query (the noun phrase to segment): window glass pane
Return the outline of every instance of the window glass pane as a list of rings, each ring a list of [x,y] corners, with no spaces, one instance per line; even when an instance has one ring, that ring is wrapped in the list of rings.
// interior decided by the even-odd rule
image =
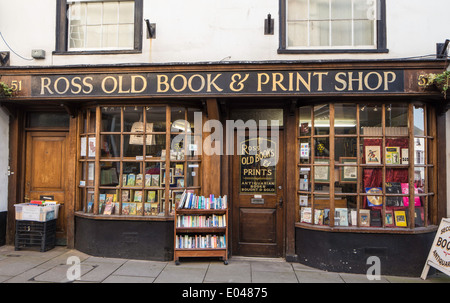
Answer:
[[[352,0],[331,0],[331,18],[334,19],[351,19],[352,17]]]
[[[356,120],[356,109],[357,111],[356,105],[352,104],[335,104],[335,119],[334,123],[335,129],[335,135],[348,134],[356,134],[357,121]]]
[[[288,20],[307,20],[308,18],[308,0],[288,0],[287,9],[288,7]]]
[[[299,152],[300,156],[300,163],[303,164],[309,164],[311,160],[311,154],[310,150],[311,144],[311,140],[308,138],[303,138],[301,139],[300,140]]]
[[[357,46],[363,46],[374,45],[375,41],[374,40],[374,21],[368,20],[355,20],[354,23],[354,44]]]
[[[118,47],[125,48],[131,48],[133,47],[134,39],[134,25],[132,24],[126,24],[122,25],[121,23],[118,28],[119,33],[118,42]]]
[[[337,137],[336,139],[335,137],[335,160],[338,162],[342,163],[344,160],[348,162],[353,161],[353,159],[356,164],[357,150],[357,142],[356,137],[352,138],[341,138]],[[347,159],[349,158],[354,158],[352,159]]]
[[[102,31],[101,26],[87,26],[86,31],[87,38],[86,39],[86,47],[89,48],[99,48],[101,47],[102,39],[102,34],[101,36]]]
[[[87,24],[90,25],[94,25],[101,24],[102,16],[102,3],[100,2],[98,3],[94,2],[92,3],[88,3],[87,6]]]
[[[310,0],[310,19],[313,20],[320,20],[329,19],[329,0]]]
[[[314,134],[317,135],[329,135],[330,119],[329,105],[328,104],[326,105],[322,105],[314,106]]]
[[[351,46],[352,44],[352,23],[349,19],[349,21],[333,21],[331,22],[332,30],[332,45],[335,46]]]
[[[134,2],[132,1],[122,1],[118,3],[120,4],[119,8],[120,12],[119,19],[119,23],[134,23]]]
[[[329,21],[311,21],[310,24],[310,45],[313,46],[329,46],[329,34],[330,28]]]
[[[120,163],[121,162],[101,162],[100,165],[100,186],[114,186],[119,185]]]
[[[161,106],[157,107],[146,107],[146,115],[147,123],[151,123],[152,125],[153,132],[165,132],[166,130],[166,107]]]
[[[105,25],[103,26],[102,43],[102,47],[107,48],[112,48],[117,46],[118,44],[118,30],[117,25]]]
[[[156,134],[148,135],[147,133],[146,138],[146,159],[148,159],[154,157],[161,157],[166,149],[166,135],[164,134]]]
[[[385,113],[386,117],[386,135],[401,135],[405,136],[408,135],[408,105],[404,104],[393,104],[386,107]]]
[[[105,158],[120,157],[120,144],[121,136],[119,135],[101,135],[101,157]]]
[[[142,114],[143,112],[143,108],[139,106],[133,106],[129,107],[125,107],[124,110],[124,124],[123,131],[125,132],[138,131],[142,132],[143,128],[143,118]],[[137,128],[140,124],[137,122],[141,122],[141,128]],[[134,129],[133,131],[133,127],[134,125]]]
[[[375,6],[377,1],[357,0],[353,0],[354,6],[354,18],[357,19],[368,19],[369,17],[373,17],[373,13],[375,10]]]
[[[288,27],[288,46],[292,47],[293,46],[307,46],[308,44],[308,23],[309,22],[306,21],[302,22],[289,22]]]
[[[70,119],[69,115],[66,113],[59,113],[55,112],[51,113],[46,112],[44,113],[37,112],[35,113],[29,113],[27,117],[27,127],[56,127],[67,128],[69,127]]]
[[[267,121],[267,126],[271,126],[273,121],[275,121],[273,125],[283,126],[283,109],[254,109],[250,110],[246,109],[233,109],[230,115],[232,120],[243,120],[244,123],[251,120],[255,121],[256,125],[259,125],[262,120]]]
[[[417,136],[424,136],[425,134],[424,127],[425,129],[424,116],[424,107],[422,106],[414,106],[414,135]]]
[[[315,163],[321,162],[322,163],[323,163],[322,159],[324,158],[328,158],[330,153],[329,152],[329,138],[327,137],[320,137],[315,139]]]
[[[102,132],[120,132],[121,130],[121,108],[119,107],[102,107]]]
[[[118,3],[116,2],[104,2],[103,5],[103,24],[117,24],[118,22]]]
[[[309,106],[304,106],[299,108],[299,132],[300,136],[310,136],[311,134],[311,107]]]
[[[360,117],[361,135],[382,136],[382,116],[381,107],[375,105],[371,105],[361,104],[360,107]]]

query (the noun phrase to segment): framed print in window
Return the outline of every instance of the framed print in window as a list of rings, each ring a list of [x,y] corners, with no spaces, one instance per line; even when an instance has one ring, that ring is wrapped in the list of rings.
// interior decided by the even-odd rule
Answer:
[[[330,173],[329,160],[327,159],[317,159],[314,164],[319,164],[314,166],[314,181],[318,183],[325,182],[329,182],[330,180]]]
[[[340,183],[356,183],[357,181],[357,165],[356,167],[357,162],[357,158],[355,157],[340,157],[340,160],[339,160],[341,164],[351,164],[348,166],[343,166],[339,168],[340,170]],[[356,165],[354,166],[349,166],[351,165]]]

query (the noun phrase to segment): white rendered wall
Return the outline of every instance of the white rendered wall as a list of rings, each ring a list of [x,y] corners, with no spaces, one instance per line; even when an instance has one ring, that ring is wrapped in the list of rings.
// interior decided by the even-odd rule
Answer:
[[[80,56],[52,54],[55,47],[56,0],[1,0],[0,13],[0,31],[10,46],[22,57],[31,58],[31,49],[45,49],[47,59],[27,61],[11,53],[11,66],[47,65],[108,64],[131,63],[202,62],[217,62],[224,59],[228,61],[308,60],[353,59],[372,59],[416,57],[436,54],[436,43],[443,43],[449,36],[447,21],[450,4],[449,0],[386,0],[387,24],[387,46],[390,52],[386,54],[277,54],[279,43],[279,1],[269,0],[230,0],[226,1],[210,0],[144,0],[143,19],[147,19],[156,24],[156,40],[146,39],[146,28],[143,20],[143,53],[124,55],[88,55]],[[275,20],[275,34],[266,36],[264,32],[264,20],[269,12]],[[0,51],[9,51],[4,42],[0,40]]]

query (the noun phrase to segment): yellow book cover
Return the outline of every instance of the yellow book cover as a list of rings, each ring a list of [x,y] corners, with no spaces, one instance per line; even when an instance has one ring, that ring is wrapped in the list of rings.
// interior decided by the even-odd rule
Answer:
[[[395,221],[395,225],[399,227],[407,227],[407,224],[406,215],[405,211],[399,210],[395,210],[394,213]]]

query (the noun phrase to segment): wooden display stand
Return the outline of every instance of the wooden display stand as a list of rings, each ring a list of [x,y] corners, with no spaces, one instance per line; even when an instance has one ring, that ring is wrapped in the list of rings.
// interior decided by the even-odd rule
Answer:
[[[228,209],[175,209],[174,232],[174,260],[177,266],[180,264],[179,259],[181,257],[221,257],[226,266],[228,263]],[[219,236],[223,236],[225,240],[225,246],[213,248],[209,244],[199,248],[192,248],[180,247],[177,244],[177,237],[191,237],[193,240],[200,237],[206,237],[207,235],[210,237]],[[211,218],[214,216],[225,216],[223,222],[223,226],[217,227],[219,226],[210,227],[212,226],[201,226],[197,227],[185,226],[180,227],[179,223],[182,216],[192,216],[191,218],[198,216],[203,216]],[[198,226],[196,223],[191,226]]]

